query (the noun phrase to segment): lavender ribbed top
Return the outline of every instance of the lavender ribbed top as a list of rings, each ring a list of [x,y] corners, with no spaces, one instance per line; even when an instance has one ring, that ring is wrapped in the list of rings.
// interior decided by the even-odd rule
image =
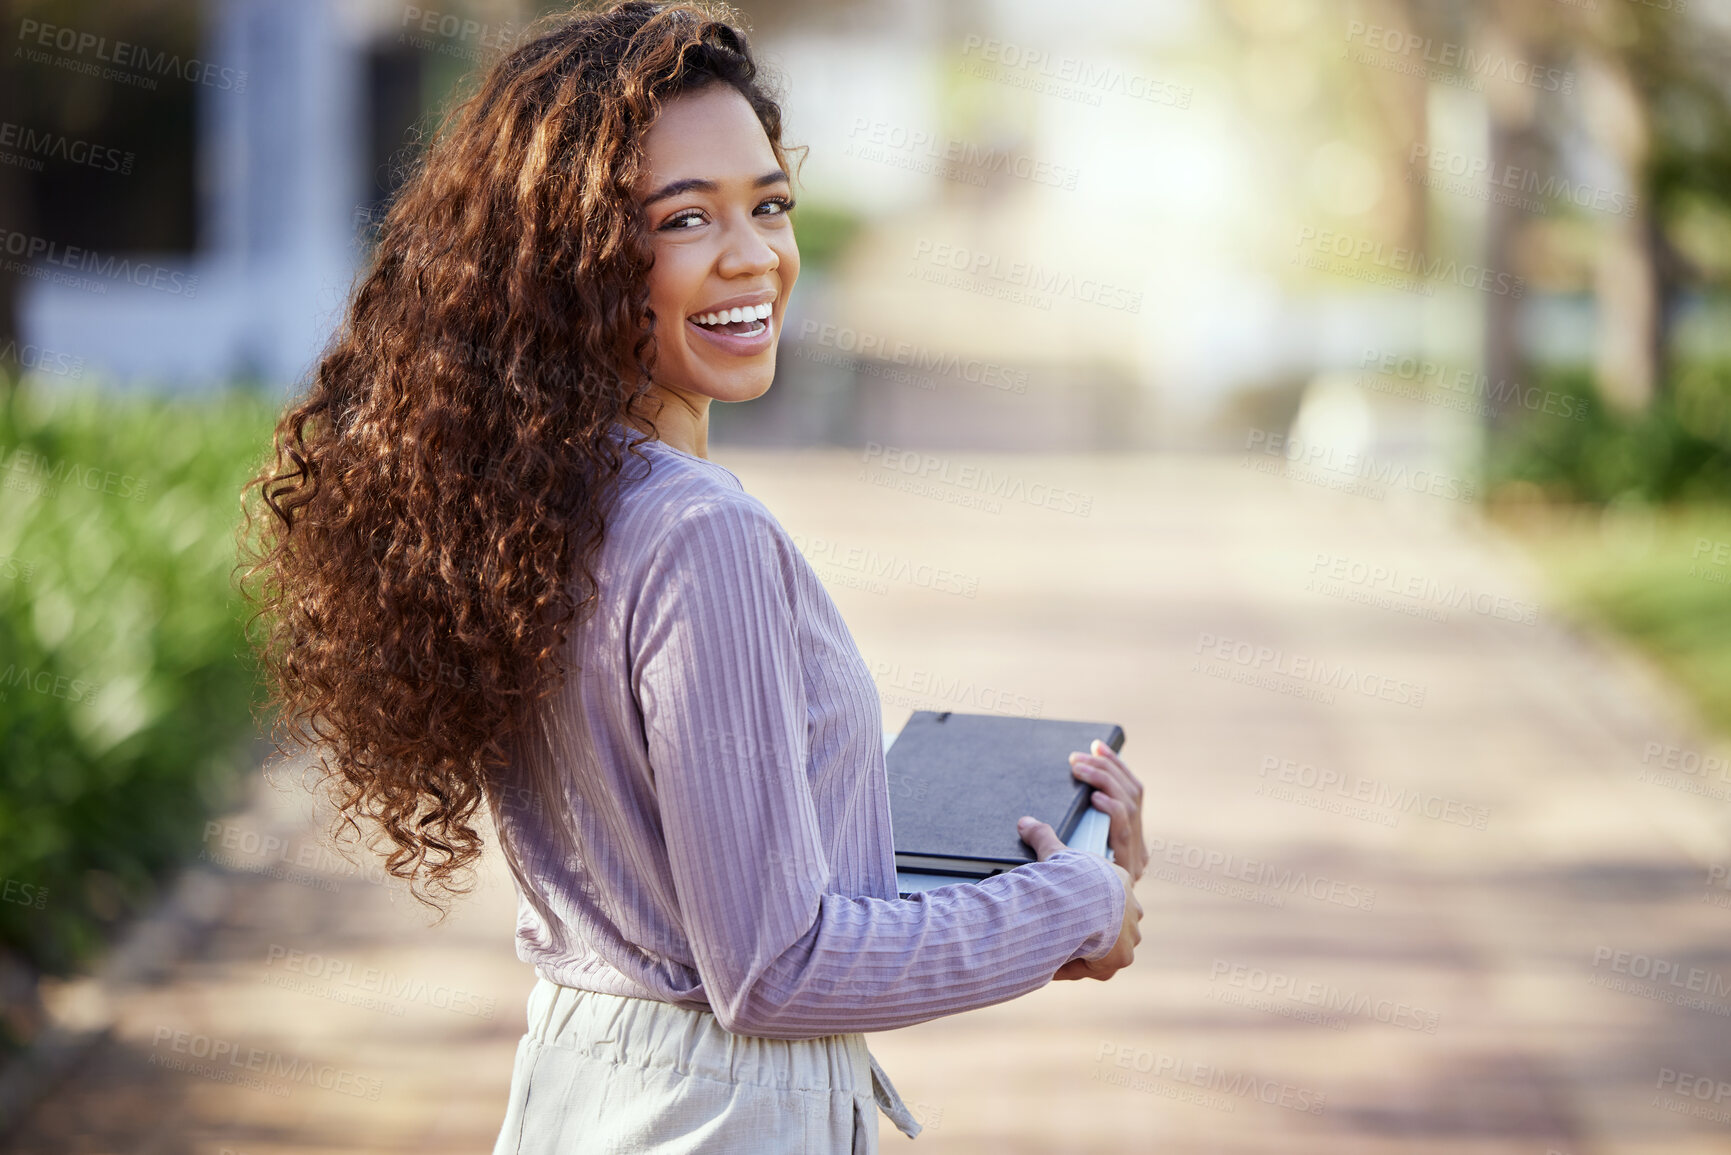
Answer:
[[[1101,957],[1117,939],[1124,899],[1116,873],[1100,856],[1069,849],[979,883],[962,883],[902,899],[897,896],[880,709],[872,678],[831,598],[781,525],[727,468],[652,440],[627,462],[595,564],[599,606],[569,637],[569,676],[545,713],[545,739],[522,752],[505,779],[495,819],[519,892],[517,951],[543,977],[563,985],[711,1010],[735,1034],[790,1039],[897,1028],[1007,1000],[1038,989],[1069,959]]]

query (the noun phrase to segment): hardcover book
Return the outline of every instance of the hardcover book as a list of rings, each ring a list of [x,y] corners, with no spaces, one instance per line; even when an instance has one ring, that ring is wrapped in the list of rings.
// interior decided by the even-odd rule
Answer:
[[[888,747],[886,761],[899,892],[906,894],[935,886],[982,879],[1038,859],[1016,831],[1016,820],[1025,813],[1047,822],[1067,845],[1106,855],[1107,816],[1090,805],[1093,787],[1072,775],[1068,754],[1088,750],[1096,738],[1118,752],[1124,743],[1124,730],[1116,724],[917,710]]]

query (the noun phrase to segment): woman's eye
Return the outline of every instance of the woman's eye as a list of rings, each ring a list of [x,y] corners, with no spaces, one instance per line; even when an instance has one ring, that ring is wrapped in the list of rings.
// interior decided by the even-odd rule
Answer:
[[[663,223],[662,230],[672,230],[691,227],[702,223],[703,218],[700,210],[693,209],[676,214]]]
[[[758,208],[759,213],[765,215],[782,215],[791,211],[794,207],[794,203],[791,198],[776,197],[765,201]]]

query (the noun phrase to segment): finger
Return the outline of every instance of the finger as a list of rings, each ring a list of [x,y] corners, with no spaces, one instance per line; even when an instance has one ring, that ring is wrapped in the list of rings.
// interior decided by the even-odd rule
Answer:
[[[1049,824],[1034,819],[1030,816],[1023,816],[1017,823],[1018,832],[1022,838],[1035,852],[1038,857],[1043,860],[1051,854],[1063,848],[1063,844]]]
[[[1138,804],[1139,794],[1117,769],[1099,764],[1097,760],[1078,763],[1073,769],[1073,774],[1085,782],[1121,801],[1133,808]]]
[[[1133,788],[1132,797],[1139,799],[1142,791],[1142,782],[1130,768],[1118,752],[1099,740],[1095,740],[1092,750],[1094,754],[1107,760]]]
[[[1107,814],[1110,820],[1110,830],[1114,836],[1122,836],[1128,833],[1129,808],[1124,802],[1102,791],[1096,790],[1091,797],[1092,806]]]
[[[1121,801],[1096,791],[1093,797],[1093,805],[1109,816],[1108,845],[1112,848],[1118,861],[1130,861],[1133,851],[1140,851],[1145,854],[1145,849],[1138,844],[1139,834],[1131,808]]]
[[[1054,981],[1078,980],[1087,977],[1086,967],[1082,960],[1071,960],[1060,967],[1053,977]]]
[[[1105,758],[1127,772],[1130,770],[1119,753],[1102,741],[1096,739],[1091,744],[1090,753]]]
[[[1128,772],[1128,766],[1123,761],[1121,757],[1106,744],[1098,740],[1094,740],[1086,753],[1078,752],[1071,757],[1084,757],[1094,759],[1107,766]]]
[[[1100,786],[1110,783],[1117,787],[1113,792],[1131,802],[1139,800],[1141,793],[1141,784],[1129,770],[1121,764],[1096,755],[1077,755],[1072,757],[1073,770],[1081,769],[1093,784]]]

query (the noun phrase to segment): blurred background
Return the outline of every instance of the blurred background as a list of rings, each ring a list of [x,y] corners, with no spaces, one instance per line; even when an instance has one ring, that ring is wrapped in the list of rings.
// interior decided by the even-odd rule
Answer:
[[[1150,794],[1146,940],[1132,972],[871,1039],[938,1151],[1731,1152],[1731,510],[1731,0],[763,0],[739,6],[803,153],[795,218],[803,266],[768,395],[713,412],[712,452],[781,518],[833,594],[879,680],[888,730],[920,707],[1115,720]],[[0,72],[0,1143],[23,1152],[490,1150],[532,973],[512,956],[510,882],[490,863],[474,896],[436,928],[359,852],[334,845],[295,765],[265,774],[242,612],[230,586],[239,489],[339,319],[381,213],[440,116],[548,5],[507,0],[10,0]]]

